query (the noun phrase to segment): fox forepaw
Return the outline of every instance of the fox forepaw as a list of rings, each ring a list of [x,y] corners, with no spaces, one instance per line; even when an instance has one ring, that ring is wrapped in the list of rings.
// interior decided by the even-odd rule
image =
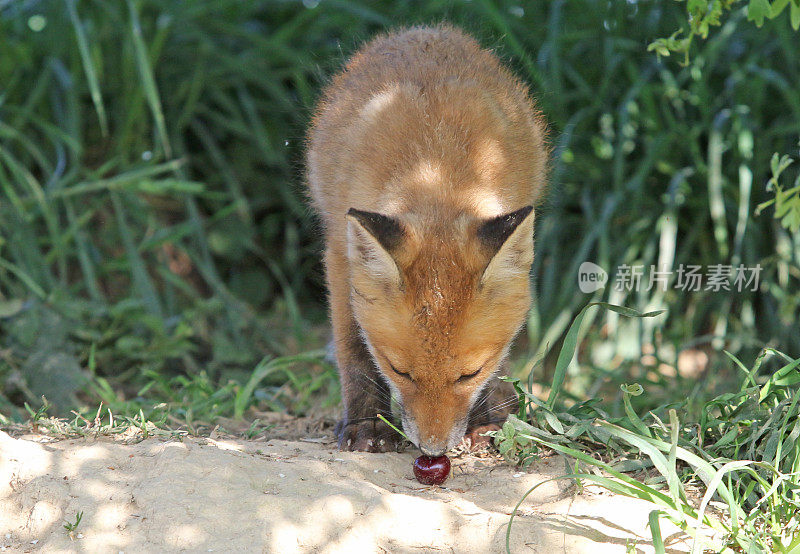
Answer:
[[[352,421],[342,420],[337,424],[335,431],[338,441],[338,450],[349,451],[380,452],[401,452],[405,446],[405,440],[386,424],[379,420]]]

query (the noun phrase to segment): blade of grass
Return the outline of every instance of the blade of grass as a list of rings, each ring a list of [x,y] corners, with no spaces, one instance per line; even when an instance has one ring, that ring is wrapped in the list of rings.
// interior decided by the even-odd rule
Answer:
[[[288,372],[290,377],[293,376],[288,370],[292,365],[303,362],[318,362],[324,358],[325,354],[325,350],[317,350],[293,356],[287,356],[279,358],[269,359],[265,358],[256,366],[250,378],[241,390],[236,393],[234,404],[234,416],[237,420],[242,418],[246,409],[250,402],[256,388],[263,379],[277,372]]]
[[[696,533],[691,550],[691,554],[698,554],[701,545],[697,537],[700,537],[703,517],[707,506],[713,496],[722,484],[722,479],[729,473],[746,466],[753,464],[753,462],[748,460],[734,461],[725,463],[713,476],[707,484],[706,490],[697,513]]]
[[[0,268],[5,269],[13,274],[33,293],[42,300],[47,300],[47,293],[23,270],[18,267],[14,264],[8,262],[1,257],[0,258]]]
[[[166,130],[166,126],[160,97],[153,73],[143,36],[137,10],[132,0],[127,0],[131,23],[131,29],[136,62],[142,82],[147,100],[154,118],[157,131],[166,158],[172,158],[172,151]]]
[[[62,246],[62,235],[58,219],[49,198],[36,177],[6,149],[0,145],[0,160],[4,161],[6,165],[18,181],[27,185],[40,210],[45,222],[50,238],[50,250],[55,252],[58,263],[59,275],[62,285],[66,284],[67,261],[65,252]]]
[[[662,536],[659,519],[661,514],[664,513],[657,510],[652,510],[649,514],[648,519],[651,530],[651,534],[653,542],[654,550],[656,554],[665,554],[665,547]]]
[[[594,306],[598,306],[620,314],[627,317],[653,317],[665,312],[662,310],[643,313],[636,310],[603,302],[593,302],[586,305],[574,319],[568,330],[556,363],[551,390],[547,400],[547,405],[552,409],[559,394],[562,388],[567,369],[574,357],[577,347],[578,334],[582,323],[588,309]]]
[[[82,62],[89,87],[90,93],[98,118],[102,136],[108,136],[108,126],[106,113],[98,81],[92,61],[87,40],[83,26],[78,16],[75,4],[75,0],[65,0],[65,1],[75,33]]]
[[[89,244],[82,224],[76,216],[73,204],[68,198],[64,202],[65,212],[71,228],[75,228],[75,243],[79,262],[86,286],[87,291],[92,299],[97,302],[102,302],[105,300],[98,283],[97,275],[94,269],[94,265],[89,254]],[[94,211],[92,211],[81,217],[84,222],[94,215]]]
[[[127,260],[130,266],[133,285],[144,305],[149,312],[163,319],[164,313],[154,285],[147,271],[147,267],[136,246],[130,229],[122,200],[118,192],[110,191],[113,209],[126,254]]]
[[[145,182],[149,179],[169,172],[173,172],[183,165],[184,160],[173,160],[162,164],[150,165],[138,168],[134,168],[110,178],[98,178],[94,180],[79,182],[72,186],[61,188],[53,192],[50,196],[56,198],[88,194],[106,190],[110,191],[123,189],[136,186],[141,182]]]

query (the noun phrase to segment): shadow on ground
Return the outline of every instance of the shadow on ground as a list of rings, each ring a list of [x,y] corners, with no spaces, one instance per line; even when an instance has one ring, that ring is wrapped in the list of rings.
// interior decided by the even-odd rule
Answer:
[[[232,440],[191,439],[164,441],[152,438],[132,445],[101,438],[49,442],[43,437],[12,438],[0,431],[0,545],[12,551],[96,552],[101,551],[171,551],[354,552],[389,551],[504,552],[507,524],[514,505],[532,485],[564,473],[564,464],[557,458],[545,459],[523,473],[493,458],[463,455],[453,459],[453,474],[442,489],[425,487],[414,481],[411,470],[414,452],[375,454],[337,452],[331,443],[274,440],[263,442]],[[588,552],[653,551],[646,526],[650,506],[640,501],[588,492],[577,495],[567,481],[552,481],[539,487],[525,502],[511,529],[511,552]],[[71,539],[63,525],[80,511],[84,517]],[[672,552],[686,551],[686,544],[673,541]]]

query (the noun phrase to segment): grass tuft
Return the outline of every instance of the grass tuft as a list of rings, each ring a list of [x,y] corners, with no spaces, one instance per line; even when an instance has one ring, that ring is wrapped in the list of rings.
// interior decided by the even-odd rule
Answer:
[[[597,468],[601,473],[575,472],[561,478],[592,482],[614,493],[645,500],[655,505],[649,520],[657,552],[664,549],[658,519],[666,518],[693,538],[692,552],[733,548],[745,551],[791,552],[800,542],[800,359],[790,358],[772,349],[764,349],[750,369],[729,352],[730,359],[745,373],[738,391],[725,393],[704,403],[697,414],[686,411],[686,400],[654,410],[642,418],[631,408],[630,397],[647,393],[638,383],[622,388],[626,415],[613,419],[600,408],[598,399],[568,406],[542,402],[529,390],[522,389],[520,379],[511,379],[521,397],[519,417],[512,416],[493,437],[501,453],[510,460],[527,466],[545,451],[554,451],[586,467]],[[762,363],[769,355],[785,363],[771,374],[759,372]],[[507,532],[507,550],[510,546],[510,526],[520,505],[540,483],[525,494],[514,509]],[[560,356],[573,357],[576,344],[566,341]],[[703,491],[699,505],[688,493],[689,488]],[[576,318],[571,328],[580,327],[582,318]],[[679,411],[685,415],[683,422],[678,417]],[[648,476],[634,478],[634,472]]]

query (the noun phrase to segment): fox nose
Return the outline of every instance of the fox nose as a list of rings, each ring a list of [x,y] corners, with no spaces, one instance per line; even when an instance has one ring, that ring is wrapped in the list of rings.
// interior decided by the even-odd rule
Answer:
[[[444,444],[432,438],[427,441],[421,441],[419,447],[423,454],[427,456],[436,457],[443,455],[446,451],[446,448]]]
[[[432,457],[437,457],[443,455],[446,451],[442,448],[429,448],[425,446],[420,446],[420,449],[424,455]]]

